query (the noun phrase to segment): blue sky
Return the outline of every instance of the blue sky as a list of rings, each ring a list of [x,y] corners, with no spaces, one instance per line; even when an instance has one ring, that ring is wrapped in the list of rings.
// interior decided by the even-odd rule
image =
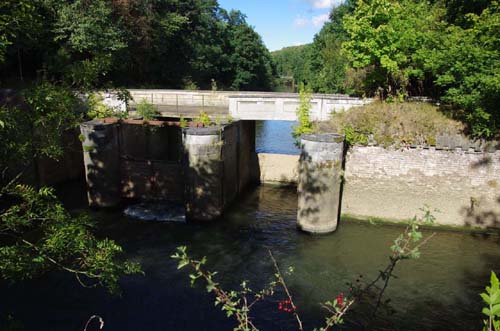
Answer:
[[[220,6],[226,10],[237,9],[246,14],[248,23],[253,26],[258,33],[262,36],[264,42],[270,51],[273,51],[288,46],[298,45],[312,42],[314,36],[321,28],[327,19],[332,7],[339,4],[342,0],[229,0],[219,0]]]

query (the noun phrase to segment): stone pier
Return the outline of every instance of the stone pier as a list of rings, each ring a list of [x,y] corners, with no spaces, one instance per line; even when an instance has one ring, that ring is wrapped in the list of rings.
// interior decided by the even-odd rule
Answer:
[[[222,135],[222,128],[218,127],[196,128],[187,129],[184,134],[184,146],[186,155],[185,166],[185,177],[186,181],[185,190],[185,196],[186,218],[201,221],[208,221],[217,218],[221,216],[224,208],[223,191],[224,181],[222,146],[223,146]]]
[[[85,171],[89,206],[94,207],[114,207],[120,204],[120,164],[118,134],[118,125],[111,123],[105,123],[101,121],[95,120],[81,124],[82,143],[83,147]]]
[[[341,183],[341,179],[344,144],[344,136],[336,134],[312,134],[301,137],[301,154],[299,163],[298,180],[298,206],[297,223],[298,227],[304,231],[314,233],[328,233],[336,230],[340,213]]]

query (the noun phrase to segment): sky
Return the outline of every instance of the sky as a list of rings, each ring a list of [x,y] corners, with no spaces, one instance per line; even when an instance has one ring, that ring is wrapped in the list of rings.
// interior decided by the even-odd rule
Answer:
[[[329,13],[333,7],[339,4],[343,0],[230,0],[219,0],[220,6],[226,10],[237,9],[244,13],[247,17],[247,21],[261,36],[265,44],[270,51],[278,50],[284,47],[304,44],[312,42],[315,34],[319,31],[327,19]]]

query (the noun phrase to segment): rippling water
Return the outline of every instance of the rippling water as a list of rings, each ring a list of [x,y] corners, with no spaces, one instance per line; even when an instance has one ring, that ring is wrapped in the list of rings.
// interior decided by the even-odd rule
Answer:
[[[236,287],[242,279],[248,279],[254,288],[259,289],[269,280],[273,270],[266,251],[270,248],[282,267],[293,265],[296,271],[287,280],[304,320],[306,331],[322,325],[323,311],[318,304],[347,289],[346,283],[363,274],[365,279],[375,277],[378,270],[387,263],[390,243],[401,231],[402,227],[343,220],[335,234],[320,236],[312,236],[296,231],[296,193],[292,190],[269,186],[261,186],[241,200],[221,221],[208,225],[171,223],[161,224],[136,221],[111,212],[94,212],[103,227],[102,234],[113,238],[123,245],[128,257],[142,264],[146,275],[128,277],[122,281],[122,297],[109,296],[103,289],[83,289],[68,275],[58,274],[12,286],[1,286],[1,312],[9,311],[24,324],[26,330],[81,330],[84,323],[90,315],[99,314],[105,319],[107,331],[148,330],[231,330],[233,325],[213,304],[213,298],[201,287],[190,288],[187,272],[176,270],[176,264],[169,257],[178,245],[187,245],[190,253],[195,257],[208,256],[208,268],[219,271],[218,279],[225,288]],[[383,312],[367,328],[375,330],[480,330],[482,317],[479,293],[487,283],[490,270],[500,271],[500,238],[461,232],[440,231],[422,250],[422,258],[414,261],[406,261],[397,266],[396,275],[400,278],[392,280],[386,295],[394,314]],[[293,318],[277,310],[276,300],[284,298],[280,292],[275,300],[262,303],[253,310],[256,324],[264,330],[295,330]],[[359,330],[366,319],[365,307],[357,306],[347,317],[346,330]]]

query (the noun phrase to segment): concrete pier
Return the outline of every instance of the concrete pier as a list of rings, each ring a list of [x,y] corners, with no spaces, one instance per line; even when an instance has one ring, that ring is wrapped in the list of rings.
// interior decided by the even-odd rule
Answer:
[[[104,123],[98,120],[86,122],[81,124],[81,137],[83,149],[86,180],[89,206],[94,207],[113,207],[119,205],[121,198],[120,175],[120,165],[118,135],[118,124]]]
[[[340,210],[341,179],[344,143],[344,136],[336,134],[312,134],[301,137],[301,154],[299,163],[298,180],[298,207],[297,224],[300,229],[307,232],[316,233],[326,233],[335,231],[337,227]]]
[[[224,208],[223,193],[223,172],[222,149],[223,143],[221,139],[222,129],[219,127],[211,127],[207,128],[192,128],[184,130],[185,168],[185,198],[186,216],[188,220],[207,221],[221,217]]]

